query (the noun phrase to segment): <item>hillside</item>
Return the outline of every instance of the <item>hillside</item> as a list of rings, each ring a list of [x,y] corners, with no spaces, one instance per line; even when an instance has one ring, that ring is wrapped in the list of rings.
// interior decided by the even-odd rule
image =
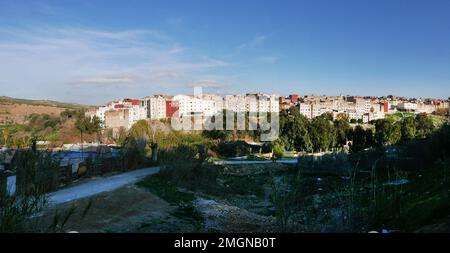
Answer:
[[[52,117],[57,116],[63,111],[68,109],[86,108],[90,106],[84,105],[67,103],[48,100],[39,100],[19,99],[2,96],[0,98],[0,125],[5,124],[24,124],[27,120],[31,114],[47,114]]]
[[[5,96],[0,96],[0,103],[5,103],[22,104],[40,106],[58,107],[65,108],[75,108],[86,107],[90,107],[90,105],[85,105],[81,104],[73,103],[60,102],[51,100],[37,100],[27,99],[13,98]]]

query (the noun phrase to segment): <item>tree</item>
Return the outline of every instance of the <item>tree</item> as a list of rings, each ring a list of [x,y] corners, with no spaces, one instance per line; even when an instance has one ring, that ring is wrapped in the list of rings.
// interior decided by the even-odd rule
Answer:
[[[94,133],[98,133],[101,129],[100,123],[101,123],[100,119],[99,118],[95,116],[91,118],[92,117],[87,117],[83,115],[79,115],[76,120],[75,123],[75,127],[80,133],[81,143],[83,143],[83,133],[87,133],[89,134]]]
[[[365,130],[365,148],[373,146],[375,143],[374,139],[374,135],[373,130],[369,128]]]
[[[342,146],[346,144],[347,142],[348,133],[350,128],[350,125],[347,120],[341,119],[337,119],[334,121],[334,125],[336,136],[336,143],[338,146]]]
[[[377,120],[375,123],[376,130],[375,135],[375,141],[380,145],[393,144],[397,144],[401,139],[401,129],[400,124],[392,122],[392,120],[386,119],[380,119],[382,120]]]
[[[279,159],[283,157],[284,147],[282,141],[279,139],[278,139],[272,143],[272,148],[273,152],[272,155],[272,159],[274,162],[278,159]]]
[[[310,133],[314,151],[322,152],[323,151],[327,151],[330,147],[334,146],[335,140],[335,133],[333,125],[324,117],[319,116],[313,119],[310,126]]]
[[[330,112],[326,112],[321,115],[320,116],[330,121],[333,121],[333,114]]]
[[[352,132],[352,144],[351,148],[352,152],[358,152],[366,148],[366,134],[364,130],[361,126],[357,125],[355,128]]]
[[[415,138],[416,134],[416,125],[415,118],[411,117],[405,117],[401,122],[401,138],[402,142],[406,142],[411,140]]]
[[[280,116],[280,138],[284,140],[287,149],[295,149],[299,151],[305,151],[309,152],[312,151],[312,145],[309,133],[309,122],[307,118],[300,113],[298,107],[291,107],[290,109],[281,111]]]
[[[129,131],[128,138],[129,136],[129,141],[133,143],[137,147],[140,152],[143,152],[145,149],[151,136],[151,130],[149,125],[147,121],[145,120],[140,120],[133,124],[133,125]]]
[[[429,136],[433,131],[434,130],[434,126],[432,121],[425,113],[421,113],[416,116],[416,136],[419,138],[425,138]]]
[[[337,120],[344,120],[348,122],[349,121],[348,116],[346,113],[338,113],[336,117]]]
[[[151,130],[149,125],[147,121],[145,120],[140,120],[133,124],[130,130],[129,131],[129,137],[133,139],[143,138],[147,140],[150,138],[151,134]]]

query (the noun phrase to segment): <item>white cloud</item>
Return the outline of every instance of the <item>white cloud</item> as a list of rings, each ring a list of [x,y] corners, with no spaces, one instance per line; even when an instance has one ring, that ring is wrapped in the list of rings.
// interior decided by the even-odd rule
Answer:
[[[256,46],[260,45],[265,42],[265,41],[271,37],[271,35],[262,35],[254,37],[252,40],[251,40],[244,43],[238,46],[237,50],[240,51],[246,48],[252,48]]]
[[[99,85],[122,84],[127,84],[132,83],[137,81],[137,78],[133,76],[123,75],[121,76],[103,76],[91,77],[77,81],[73,82],[73,84],[94,84]]]
[[[225,86],[225,85],[214,80],[198,80],[188,84],[189,87],[195,87],[212,88],[221,88]]]

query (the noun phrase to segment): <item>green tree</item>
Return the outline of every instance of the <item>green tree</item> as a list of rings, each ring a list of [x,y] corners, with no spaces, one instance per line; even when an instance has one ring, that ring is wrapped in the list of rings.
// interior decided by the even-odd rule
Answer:
[[[272,160],[275,161],[283,157],[284,148],[283,143],[283,141],[279,139],[278,139],[272,143],[272,149],[273,153],[272,154]]]
[[[395,123],[391,120],[387,119],[376,120],[375,125],[376,129],[375,134],[375,141],[380,145],[392,144],[396,144],[400,142],[401,138],[401,127],[399,123]]]
[[[415,118],[411,117],[405,117],[401,122],[401,136],[402,142],[406,142],[411,140],[415,138],[416,136],[416,125]]]
[[[147,146],[152,135],[152,132],[150,126],[146,120],[140,120],[133,124],[133,125],[129,131],[128,138],[129,145],[135,145],[139,152],[144,153],[145,149]]]
[[[81,116],[77,118],[75,122],[75,127],[80,133],[81,143],[83,143],[83,134],[86,133],[90,134],[95,133],[99,133],[101,130],[101,122],[99,118],[95,116],[93,117],[89,117]]]
[[[319,116],[313,119],[310,126],[310,133],[314,151],[320,152],[329,150],[329,148],[333,147],[335,142],[335,133],[333,124],[329,120],[324,117]]]
[[[366,134],[364,130],[361,126],[357,125],[353,131],[352,132],[352,142],[351,151],[354,152],[358,152],[366,148]]]
[[[290,109],[281,111],[280,116],[280,137],[285,141],[287,149],[295,149],[299,151],[305,151],[309,152],[312,151],[312,144],[308,128],[310,123],[307,118],[300,114],[298,107],[291,107]]]
[[[372,129],[371,130],[370,128],[365,130],[365,148],[373,146],[375,143],[374,137],[374,133]]]
[[[330,112],[326,112],[322,114],[321,117],[322,117],[330,121],[333,121],[333,114]]]
[[[342,146],[346,144],[348,135],[350,129],[350,125],[347,120],[343,119],[337,119],[334,121],[334,125],[336,136],[336,143],[338,146]]]
[[[433,132],[434,128],[433,122],[430,117],[428,117],[425,113],[421,113],[416,116],[416,136],[419,138],[425,138],[427,137]]]

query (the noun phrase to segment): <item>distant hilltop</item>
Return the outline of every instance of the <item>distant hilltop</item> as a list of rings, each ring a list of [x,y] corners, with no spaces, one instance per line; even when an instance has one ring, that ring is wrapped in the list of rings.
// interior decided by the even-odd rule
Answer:
[[[85,109],[94,108],[91,106],[78,104],[74,103],[70,103],[60,102],[48,100],[41,100],[21,99],[8,97],[4,96],[0,96],[0,125],[11,124],[22,124],[26,123],[30,116],[34,114],[46,114],[52,117],[59,116],[61,112],[67,109]]]
[[[0,103],[3,104],[7,103],[22,104],[40,106],[60,107],[61,108],[74,108],[72,109],[79,108],[83,108],[94,107],[90,105],[86,105],[75,103],[60,102],[51,100],[37,100],[27,99],[15,98],[4,96],[0,96]]]

